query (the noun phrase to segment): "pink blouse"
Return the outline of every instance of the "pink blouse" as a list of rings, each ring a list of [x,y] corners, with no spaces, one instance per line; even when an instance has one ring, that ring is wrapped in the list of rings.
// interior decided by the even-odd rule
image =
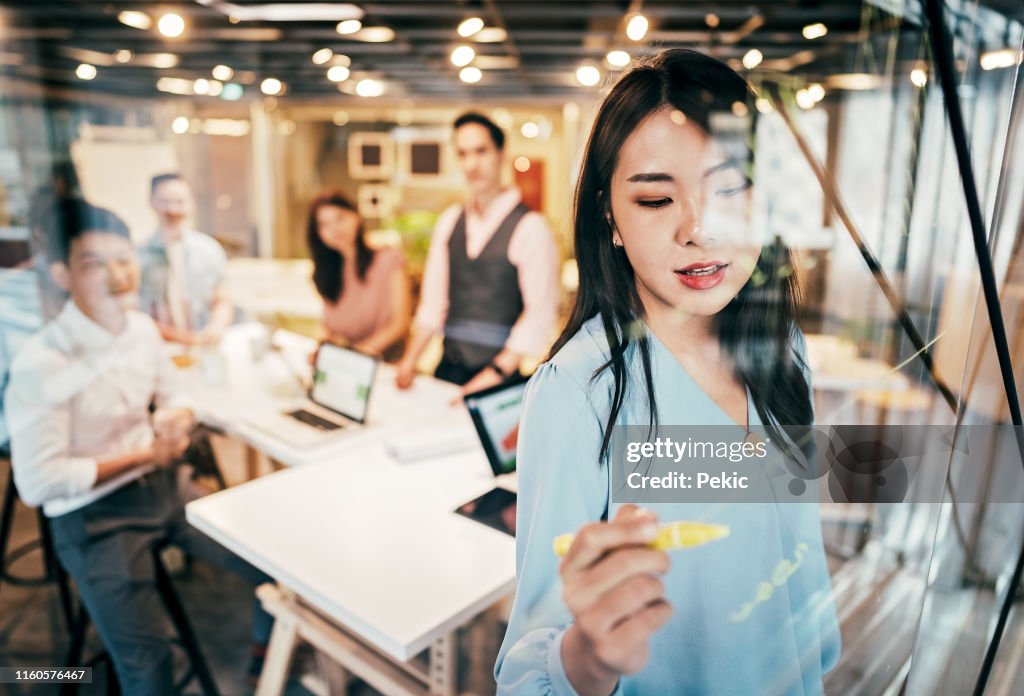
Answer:
[[[405,259],[400,249],[393,247],[384,247],[377,250],[364,278],[360,282],[354,267],[346,267],[342,293],[337,302],[324,302],[323,325],[331,335],[341,337],[350,343],[357,343],[367,338],[391,321],[393,302],[391,281],[394,270],[405,268]]]

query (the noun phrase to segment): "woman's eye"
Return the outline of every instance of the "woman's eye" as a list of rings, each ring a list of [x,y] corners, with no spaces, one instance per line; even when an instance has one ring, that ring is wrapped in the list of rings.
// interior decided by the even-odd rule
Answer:
[[[639,200],[638,204],[643,207],[654,208],[660,208],[668,205],[672,203],[671,198],[661,198],[657,199]]]

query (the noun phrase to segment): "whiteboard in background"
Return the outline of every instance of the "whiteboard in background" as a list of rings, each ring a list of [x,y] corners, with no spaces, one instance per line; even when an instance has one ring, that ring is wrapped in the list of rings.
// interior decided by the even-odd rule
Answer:
[[[92,204],[109,209],[121,217],[130,228],[135,243],[144,242],[156,229],[157,219],[150,206],[150,179],[157,174],[179,171],[177,156],[169,143],[157,141],[153,130],[127,127],[92,127],[82,129],[80,138],[71,144],[71,156],[80,180],[83,195]]]

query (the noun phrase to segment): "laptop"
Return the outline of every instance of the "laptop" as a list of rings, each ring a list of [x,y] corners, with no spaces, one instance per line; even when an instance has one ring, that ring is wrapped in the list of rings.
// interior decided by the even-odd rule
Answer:
[[[302,448],[321,446],[350,430],[366,424],[369,402],[379,362],[378,358],[351,349],[324,342],[318,351],[311,384],[307,398],[288,405],[282,411],[250,418],[247,423],[270,434],[291,445]]]
[[[516,454],[519,425],[526,380],[521,379],[467,395],[464,400],[492,471],[496,477],[510,478],[516,468]],[[516,496],[513,485],[499,486],[479,497],[460,506],[455,512],[485,525],[514,536]]]

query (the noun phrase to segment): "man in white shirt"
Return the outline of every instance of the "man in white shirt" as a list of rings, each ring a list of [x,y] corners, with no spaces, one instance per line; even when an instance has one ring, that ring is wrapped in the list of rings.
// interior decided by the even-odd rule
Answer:
[[[135,309],[140,271],[126,225],[114,214],[74,198],[59,201],[49,221],[62,257],[54,266],[55,281],[71,295],[58,316],[24,344],[13,360],[5,402],[11,438],[13,476],[22,500],[30,506],[42,506],[49,520],[58,559],[68,571],[114,663],[123,694],[168,694],[173,692],[172,656],[166,614],[156,590],[151,550],[158,542],[171,541],[198,557],[229,568],[258,583],[270,578],[189,526],[184,519],[184,503],[194,497],[188,469],[176,467],[188,447],[193,416],[185,400],[174,391],[174,371],[155,323]],[[254,643],[266,645],[272,620],[259,608],[254,627]],[[157,404],[151,418],[150,402]]]
[[[522,357],[543,355],[548,349],[557,316],[558,296],[558,252],[551,232],[543,216],[526,208],[516,187],[503,188],[501,178],[505,157],[505,136],[499,127],[481,114],[469,112],[454,122],[454,147],[470,193],[466,203],[451,206],[442,213],[436,223],[424,271],[419,308],[415,316],[413,336],[397,369],[397,387],[406,388],[412,383],[416,362],[433,335],[444,333],[444,355],[434,376],[461,385],[465,394],[495,385],[516,374]]]
[[[165,340],[188,345],[216,343],[225,329],[234,319],[234,310],[223,289],[224,274],[227,258],[220,244],[210,236],[191,229],[189,223],[194,207],[191,189],[178,173],[156,175],[151,182],[151,204],[158,217],[158,230],[139,250],[142,272],[141,309],[153,316]]]

